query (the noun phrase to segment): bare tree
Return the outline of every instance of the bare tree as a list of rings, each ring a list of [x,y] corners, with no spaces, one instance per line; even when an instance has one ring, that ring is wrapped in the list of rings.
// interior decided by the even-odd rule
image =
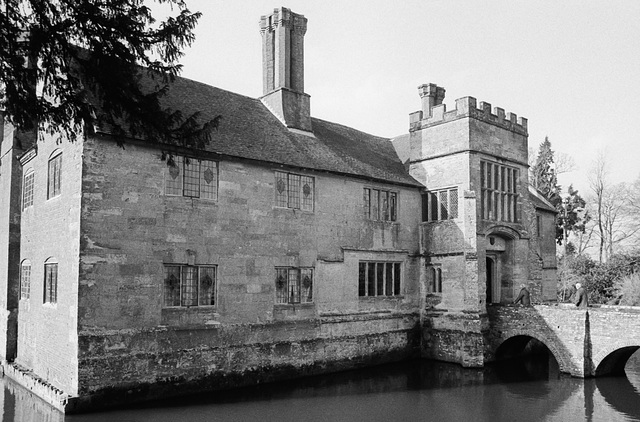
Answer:
[[[637,240],[640,238],[640,219],[637,218],[640,214],[640,174],[634,182],[629,184],[626,194],[625,214],[629,228],[633,230],[632,236]]]
[[[555,158],[555,172],[557,175],[570,172],[575,170],[576,166],[575,161],[573,157],[563,152],[557,151]]]
[[[629,186],[625,183],[621,183],[613,186],[606,190],[603,199],[602,215],[604,231],[606,236],[605,242],[607,257],[611,257],[617,249],[626,241],[633,238],[640,228],[631,214],[629,214],[630,194]]]
[[[605,152],[601,151],[592,166],[589,176],[589,183],[593,196],[594,207],[593,218],[595,225],[595,233],[599,240],[599,261],[602,262],[612,256],[616,251],[640,232],[640,225],[635,217],[640,209],[640,180],[632,185],[624,183],[612,184],[609,179],[608,165]]]
[[[576,255],[580,255],[584,253],[592,246],[592,242],[591,242],[593,234],[597,226],[594,220],[585,226],[585,230],[581,232],[576,232],[572,234],[576,237],[575,247],[575,251]]]
[[[594,221],[596,222],[597,230],[599,237],[599,262],[603,262],[603,256],[605,248],[605,240],[606,238],[603,221],[603,208],[604,196],[607,185],[608,168],[605,151],[601,150],[592,165],[592,167],[588,177],[589,182],[589,186],[594,196],[595,210]]]

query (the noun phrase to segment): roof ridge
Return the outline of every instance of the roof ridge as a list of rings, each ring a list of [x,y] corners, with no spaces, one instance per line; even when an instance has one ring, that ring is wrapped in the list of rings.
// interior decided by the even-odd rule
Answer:
[[[391,141],[392,138],[376,135],[364,131],[344,124],[335,122],[320,118],[311,116],[312,120],[318,120],[318,121],[338,126],[354,131],[356,131],[368,136],[379,139]]]
[[[246,98],[257,102],[261,102],[259,97],[252,97],[248,95],[242,94],[232,91],[213,85],[200,81],[193,79],[181,76],[176,76],[176,80],[178,79],[196,84],[201,85],[231,94],[237,96]]]

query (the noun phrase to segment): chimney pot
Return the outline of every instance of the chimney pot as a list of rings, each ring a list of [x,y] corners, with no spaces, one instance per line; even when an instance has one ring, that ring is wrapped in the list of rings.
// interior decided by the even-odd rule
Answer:
[[[418,87],[420,96],[422,100],[422,106],[423,116],[426,118],[431,116],[431,109],[436,106],[442,104],[445,97],[445,89],[436,85],[437,84],[430,83],[428,84],[424,84]]]

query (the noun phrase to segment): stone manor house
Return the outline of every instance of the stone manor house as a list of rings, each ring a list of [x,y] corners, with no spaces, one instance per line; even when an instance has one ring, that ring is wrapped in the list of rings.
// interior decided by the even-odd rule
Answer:
[[[73,142],[31,141],[4,121],[0,141],[0,352],[4,372],[61,410],[72,412],[135,401],[231,387],[421,356],[478,367],[486,363],[482,353],[487,307],[512,302],[523,283],[528,285],[535,303],[556,297],[554,208],[528,185],[527,120],[471,97],[459,98],[449,110],[443,102],[446,90],[433,84],[419,86],[421,109],[409,116],[409,133],[390,140],[310,116],[310,96],[304,92],[303,45],[307,19],[282,7],[261,19],[264,95],[255,99],[179,77],[172,85],[164,104],[189,114],[199,110],[205,118],[224,116],[205,150],[173,148],[175,166],[160,160],[162,146],[131,138],[122,149],[104,127]]]

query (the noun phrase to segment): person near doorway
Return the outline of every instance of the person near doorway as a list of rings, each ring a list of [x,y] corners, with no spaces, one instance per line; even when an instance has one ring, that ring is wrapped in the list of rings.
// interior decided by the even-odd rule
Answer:
[[[576,290],[574,302],[578,308],[582,309],[586,309],[588,306],[588,302],[587,291],[582,287],[581,283],[576,283],[575,288],[576,286]]]
[[[531,302],[530,301],[530,293],[527,288],[525,284],[521,284],[521,289],[518,296],[517,297],[514,301],[514,304],[520,303],[524,306],[530,306]]]

